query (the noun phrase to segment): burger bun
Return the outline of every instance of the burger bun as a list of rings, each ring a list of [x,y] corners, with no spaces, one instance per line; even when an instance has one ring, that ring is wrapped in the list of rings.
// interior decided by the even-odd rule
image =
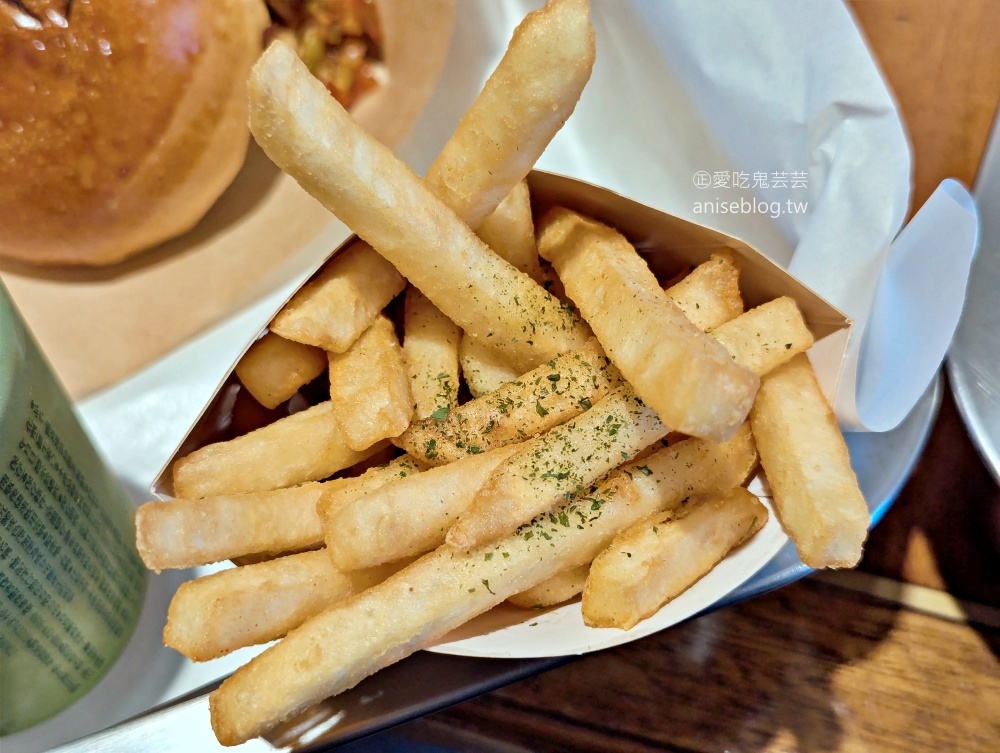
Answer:
[[[58,0],[30,0],[0,4],[0,257],[34,264],[57,265],[110,265],[193,228],[231,182],[242,165],[248,143],[246,85],[248,71],[259,54],[269,14],[262,0]]]

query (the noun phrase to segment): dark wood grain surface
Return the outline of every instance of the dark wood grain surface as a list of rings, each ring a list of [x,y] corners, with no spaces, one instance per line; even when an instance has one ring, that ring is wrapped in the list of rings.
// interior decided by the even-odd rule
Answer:
[[[941,410],[926,449],[911,478],[881,523],[872,531],[861,568],[868,572],[944,590],[962,599],[995,606],[1000,605],[1000,489],[978,455],[959,415],[950,391],[946,391]]]
[[[409,739],[431,741],[465,750],[505,750],[642,752],[660,750],[697,753],[749,753],[857,751],[996,753],[1000,739],[1000,670],[995,656],[1000,644],[1000,629],[956,624],[819,582],[806,581],[631,644],[586,657],[567,666],[447,710],[400,730]]]

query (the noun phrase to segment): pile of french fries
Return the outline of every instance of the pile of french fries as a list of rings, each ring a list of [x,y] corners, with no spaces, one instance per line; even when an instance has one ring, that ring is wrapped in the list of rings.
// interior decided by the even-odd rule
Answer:
[[[582,616],[588,625],[629,629],[681,593],[765,525],[768,509],[742,486],[760,463],[766,470],[780,521],[812,567],[852,566],[859,558],[869,519],[841,434],[805,354],[814,340],[793,299],[782,297],[745,312],[736,259],[723,251],[665,287],[617,230],[562,207],[534,219],[525,176],[572,111],[594,64],[594,36],[586,0],[552,0],[520,24],[502,61],[423,181],[361,129],[285,46],[275,42],[264,54],[250,78],[251,131],[268,154],[358,235],[291,299],[235,369],[243,388],[267,409],[284,404],[327,371],[330,398],[234,439],[204,446],[174,463],[174,499],[147,503],[137,513],[137,540],[150,569],[183,568],[230,559],[250,563],[186,583],[171,602],[164,642],[196,661],[211,659],[248,645],[282,639],[237,671],[211,697],[212,725],[222,744],[240,744],[415,651],[503,601],[530,607],[558,604],[582,593]]]

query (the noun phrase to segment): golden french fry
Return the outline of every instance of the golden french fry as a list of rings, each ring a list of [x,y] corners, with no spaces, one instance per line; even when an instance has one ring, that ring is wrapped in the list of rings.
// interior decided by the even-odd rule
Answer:
[[[149,502],[139,507],[135,518],[137,548],[147,567],[158,572],[163,569],[194,567],[245,555],[298,550],[312,546],[323,541],[323,528],[315,507],[326,486],[340,484],[343,479],[324,483],[314,482],[291,488],[197,499],[177,499]]]
[[[413,422],[408,430],[395,440],[396,444],[423,462],[433,465],[447,464],[466,456],[520,441],[543,432],[582,412],[621,383],[619,372],[607,359],[596,340],[592,338],[581,348],[558,357],[489,394],[466,403],[442,420],[429,419]]]
[[[251,346],[235,367],[235,372],[241,383],[261,405],[273,409],[290,398],[303,386],[321,374],[326,367],[327,357],[324,350],[282,338],[272,332],[268,332]]]
[[[734,548],[751,537],[765,525],[768,515],[767,510],[753,494],[740,486],[730,490],[691,497],[680,510],[656,514],[630,527],[617,535],[607,549],[595,558],[583,591],[582,610],[584,621],[589,626],[629,629],[686,590],[706,574]]]
[[[333,412],[348,446],[355,450],[362,450],[384,439],[398,436],[407,428],[414,413],[408,369],[392,323],[384,314],[380,314],[371,325],[345,353],[329,355],[330,396]]]
[[[482,222],[476,230],[477,235],[499,255],[540,284],[545,283],[537,252],[529,190],[526,181],[520,181],[493,213]],[[463,337],[458,351],[463,375],[473,397],[479,397],[493,391],[506,382],[514,380],[521,375],[500,352],[471,337]]]
[[[150,502],[139,507],[136,516],[136,539],[139,552],[147,567],[154,570],[191,567],[231,559],[241,564],[270,559],[277,554],[308,549],[323,544],[324,534],[321,517],[331,508],[338,509],[350,501],[390,481],[420,472],[421,467],[411,456],[405,455],[384,465],[371,468],[360,475],[321,482],[311,482],[290,488],[198,499],[176,499]]]
[[[611,392],[575,419],[552,429],[526,445],[497,469],[447,533],[447,543],[455,549],[468,550],[508,534],[536,516],[552,509],[568,495],[589,487],[598,479],[666,435],[669,431],[653,410],[641,402],[629,386],[623,386]]]
[[[327,482],[324,486],[319,500],[316,506],[316,511],[321,521],[337,512],[344,507],[391,482],[421,473],[426,468],[409,455],[403,455],[387,463],[369,469],[359,476],[337,480],[337,483]]]
[[[272,159],[379,252],[357,240],[338,272],[335,261],[276,318],[271,332],[331,351],[331,402],[265,427],[270,453],[260,447],[261,432],[197,451],[175,465],[175,485],[205,495],[318,479],[386,451],[385,436],[412,453],[356,478],[324,483],[308,524],[321,520],[330,548],[221,574],[184,587],[171,606],[168,641],[198,659],[291,633],[224,683],[210,698],[213,728],[224,745],[241,742],[418,649],[504,599],[554,604],[577,593],[594,557],[611,542],[647,547],[650,525],[667,524],[681,543],[651,565],[657,573],[591,576],[594,585],[621,584],[616,593],[588,601],[600,620],[635,621],[700,577],[732,545],[734,516],[751,531],[742,500],[719,512],[697,503],[669,515],[689,495],[738,485],[757,461],[747,416],[761,375],[807,347],[812,340],[799,314],[778,301],[725,324],[743,310],[733,255],[723,251],[665,292],[629,244],[609,228],[559,209],[541,224],[541,244],[596,334],[548,292],[563,286],[537,258],[525,174],[571,112],[593,65],[594,41],[587,0],[551,0],[519,27],[502,62],[423,181],[362,131],[281,43],[263,54],[249,81],[251,130]],[[269,518],[238,509],[232,496],[184,501],[173,524],[150,511],[143,530],[164,533],[212,507],[214,519],[197,535],[220,541],[169,542],[178,558],[189,548],[226,547],[242,526],[272,525],[271,544],[307,518],[305,497],[317,493],[309,485],[270,494]],[[405,311],[405,357],[380,310],[405,284],[401,272],[413,283]],[[455,518],[447,541],[470,550],[442,546],[383,582],[389,570],[351,570],[436,547]],[[463,374],[477,400],[457,406],[459,334]],[[664,448],[665,423],[700,437]],[[274,518],[275,499],[286,501],[287,521]],[[226,511],[237,518],[230,531],[218,531]]]
[[[794,543],[803,562],[813,568],[853,567],[860,559],[870,520],[867,505],[850,464],[848,449],[831,408],[820,388],[807,356],[799,354],[764,377],[750,417],[765,472],[772,491],[775,509],[780,521]]]
[[[814,340],[794,300],[788,297],[781,297],[757,307],[711,330],[710,334],[724,346],[736,362],[761,376],[812,346]]]
[[[382,449],[383,445],[376,445],[361,451],[351,450],[332,411],[331,403],[327,401],[231,440],[207,445],[176,461],[172,469],[174,493],[177,498],[190,499],[271,490],[325,478],[364,459]]]
[[[507,598],[508,603],[524,608],[543,608],[560,604],[570,600],[582,592],[590,569],[590,563],[582,565],[562,571],[533,587]]]
[[[250,82],[250,128],[269,157],[372,246],[465,332],[500,349],[516,368],[525,371],[583,343],[589,334],[586,326],[535,282],[498,257],[390,150],[363,131],[287,47],[274,41],[255,65]],[[497,202],[522,178],[523,174],[505,186]]]
[[[743,310],[743,303],[738,286],[738,271],[731,253],[721,252],[712,255],[711,259],[695,268],[692,272],[666,291],[667,295],[697,327],[704,329],[717,326],[740,314]],[[500,354],[471,338],[462,338],[459,354],[463,375],[473,395],[479,397],[495,390],[505,383],[516,380],[520,376],[507,363]]]
[[[428,554],[390,578],[312,618],[235,673],[210,695],[211,724],[222,745],[234,745],[263,734],[280,722],[320,700],[352,687],[365,677],[409,655],[493,606],[567,569],[590,562],[620,530],[695,493],[739,484],[757,461],[749,430],[739,430],[729,442],[718,445],[691,438],[642,460],[649,474],[628,466],[614,473],[593,492],[575,497],[558,509],[556,525],[544,518],[495,543],[465,553],[442,547]]]
[[[336,570],[324,549],[279,558],[257,564],[226,570],[182,584],[170,603],[164,635],[164,643],[194,661],[208,661],[243,647],[275,640],[335,603],[382,581],[401,568],[400,564],[347,573]]]
[[[552,138],[570,116],[591,73],[595,57],[595,43],[588,0],[550,0],[544,8],[528,15],[516,29],[503,58],[427,173],[427,186],[472,227],[476,228],[529,172]]]
[[[451,464],[434,468],[386,484],[336,511],[331,508],[323,518],[329,552],[336,566],[345,570],[366,568],[428,551],[444,543],[446,530],[469,504],[494,469],[517,451],[517,447],[504,447],[481,454],[468,456]]]
[[[473,396],[479,398],[500,388],[503,384],[516,380],[521,374],[509,365],[501,353],[470,337],[462,336],[459,348],[459,359],[463,376]]]
[[[710,260],[702,264],[666,291],[667,297],[674,301],[695,325],[701,328],[716,327],[740,315],[743,310],[743,303],[738,286],[738,271],[731,253],[721,252],[713,255]],[[515,381],[518,377],[498,353],[469,338],[463,338],[459,351],[463,373],[473,395],[477,397],[488,394],[508,382]],[[799,314],[800,327],[795,333],[796,349],[804,342],[803,332],[807,332]],[[784,331],[791,333],[795,325],[794,317],[789,311],[783,321]],[[768,326],[777,325],[777,317],[769,317]],[[723,337],[727,337],[727,332],[739,332],[738,328],[731,330],[722,330]],[[748,323],[744,329],[762,322],[758,319],[754,319],[752,324]],[[742,354],[736,361],[743,365]],[[733,342],[733,347],[746,349]],[[763,368],[762,362],[753,364]],[[734,338],[729,335],[727,343]],[[798,351],[794,349],[788,357]]]
[[[404,339],[403,348],[410,378],[410,387],[414,402],[414,419],[421,419],[436,414],[446,413],[458,404],[460,329],[434,306],[416,287],[408,286],[406,293],[404,315]]]
[[[628,241],[615,230],[563,208],[551,209],[539,223],[539,253],[554,264],[570,298],[575,302],[609,356],[641,398],[677,431],[718,441],[731,435],[748,414],[760,380],[752,372],[734,363],[723,347],[693,325],[665,294],[647,266]]]
[[[537,253],[533,218],[527,181],[521,180],[493,212],[476,229],[476,234],[495,252],[519,270],[529,276],[541,285],[544,281]]]
[[[745,309],[739,286],[739,270],[731,251],[721,251],[712,254],[709,260],[699,265],[682,279],[665,290],[668,299],[673,302],[698,329],[711,330],[740,315]]]
[[[499,205],[476,229],[476,233],[493,251],[543,286],[545,281],[539,261],[535,240],[534,225],[527,182],[522,179]],[[514,380],[521,375],[502,354],[485,343],[470,337],[463,337],[459,349],[459,357],[463,376],[473,396],[480,397],[500,387],[503,383]]]
[[[333,353],[343,353],[372,323],[383,308],[405,288],[405,281],[393,266],[363,241],[357,240],[352,244],[338,253],[314,278],[295,294],[270,324],[271,331],[287,339],[316,346]]]

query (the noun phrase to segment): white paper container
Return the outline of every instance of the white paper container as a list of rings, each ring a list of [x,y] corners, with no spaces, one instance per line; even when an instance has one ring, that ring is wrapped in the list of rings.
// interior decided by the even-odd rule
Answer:
[[[607,190],[570,178],[536,170],[528,177],[536,215],[555,205],[567,206],[617,228],[639,249],[660,279],[666,279],[705,260],[714,252],[724,248],[734,252],[741,270],[741,286],[748,309],[785,294],[796,300],[817,341],[809,353],[821,383],[832,400],[851,331],[850,319],[745,242],[690,221],[660,211]],[[588,628],[582,622],[579,601],[541,612],[503,605],[463,626],[438,643],[430,650],[459,655],[505,658],[578,654],[631,641],[683,621],[714,604],[748,579],[769,561],[789,540],[773,514],[764,529],[689,590],[630,631]],[[161,498],[171,495],[170,469],[174,461],[195,449],[227,435],[237,392],[241,389],[232,371],[236,363],[154,482],[151,491]],[[758,479],[751,483],[751,489],[761,495],[765,488]],[[276,310],[262,322],[258,336],[264,333]],[[354,241],[353,237],[332,253],[331,257]]]

